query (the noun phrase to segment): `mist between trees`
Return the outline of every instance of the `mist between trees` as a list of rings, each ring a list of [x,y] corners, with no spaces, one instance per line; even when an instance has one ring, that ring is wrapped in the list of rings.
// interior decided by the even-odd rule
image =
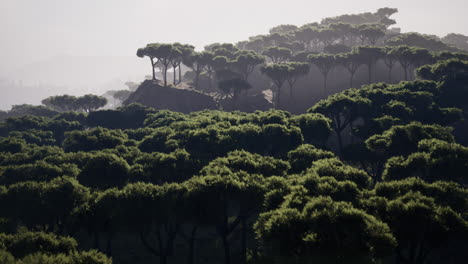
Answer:
[[[235,44],[214,44],[197,53],[191,45],[154,43],[138,49],[137,56],[147,59],[151,76],[141,84],[128,83],[129,90],[108,92],[105,96],[87,95],[79,97],[60,95],[44,99],[41,106],[19,105],[1,114],[0,137],[0,263],[68,263],[72,264],[145,263],[298,263],[462,263],[467,258],[468,236],[468,132],[468,60],[462,36],[451,34],[441,39],[415,33],[401,34],[389,27],[396,23],[391,17],[397,9],[383,8],[374,13],[341,16],[302,26],[282,25],[271,29],[269,34]],[[191,99],[205,102],[211,109],[191,111],[195,106]],[[177,97],[163,109],[150,104]],[[257,98],[266,105],[262,112],[256,106]]]

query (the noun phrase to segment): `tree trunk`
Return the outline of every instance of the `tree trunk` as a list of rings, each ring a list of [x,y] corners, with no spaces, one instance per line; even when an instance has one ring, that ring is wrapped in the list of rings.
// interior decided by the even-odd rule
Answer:
[[[188,260],[188,264],[193,264],[194,262],[194,256],[196,235],[198,227],[196,226],[192,229],[191,236],[189,242],[189,247]]]
[[[179,85],[182,81],[181,70],[181,64],[178,65],[179,77],[179,83],[178,81]]]
[[[280,107],[280,102],[281,90],[281,86],[278,86],[278,91],[276,101],[277,99],[276,108],[279,109]]]
[[[222,236],[222,239],[224,251],[224,263],[226,264],[230,264],[230,246],[227,235],[225,232]]]
[[[177,74],[176,70],[176,66],[173,66],[173,84],[176,85],[177,84],[176,79]]]
[[[241,222],[241,260],[241,264],[247,264],[247,231],[248,226],[247,225],[247,221],[246,217],[242,217]]]
[[[372,82],[372,65],[370,64],[368,64],[368,80],[369,86]]]
[[[324,83],[323,90],[324,96],[327,90],[327,80],[328,74],[325,74],[323,75],[324,79]]]
[[[350,80],[350,88],[353,88],[353,85],[354,73],[351,73]]]
[[[390,67],[388,71],[388,82],[391,83],[392,83],[392,68]]]
[[[208,87],[210,92],[211,92],[212,86],[212,72],[210,72],[212,71],[208,72],[209,82],[208,86],[210,87]]]
[[[407,81],[408,81],[408,74],[407,67],[403,67],[404,73],[404,80]]]
[[[164,87],[167,87],[167,68],[169,67],[165,66],[164,65],[163,73],[164,77],[163,75],[164,81]]]
[[[290,93],[289,91],[290,97],[291,102],[295,102],[295,100],[293,92],[293,85],[290,84],[289,86],[290,88]]]
[[[107,241],[106,250],[106,254],[111,257],[112,257],[112,242],[113,234],[110,234],[108,237]]]
[[[155,67],[153,58],[150,58],[151,62],[152,70],[152,80],[156,80],[155,71]]]

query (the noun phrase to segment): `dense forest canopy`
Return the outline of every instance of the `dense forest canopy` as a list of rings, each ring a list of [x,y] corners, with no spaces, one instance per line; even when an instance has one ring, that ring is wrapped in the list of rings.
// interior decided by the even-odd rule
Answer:
[[[468,236],[468,70],[467,37],[453,33],[442,38],[415,33],[399,34],[392,17],[398,9],[382,8],[375,12],[326,18],[320,22],[303,25],[277,25],[265,35],[258,35],[237,43],[215,43],[198,52],[188,43],[151,43],[136,50],[136,55],[147,60],[149,77],[141,83],[127,83],[128,90],[110,91],[103,96],[89,95],[78,97],[64,94],[45,98],[41,106],[18,105],[0,114],[0,262],[30,264],[193,263],[403,263],[407,264],[462,263],[467,258]],[[195,111],[195,101],[208,102],[205,110]]]

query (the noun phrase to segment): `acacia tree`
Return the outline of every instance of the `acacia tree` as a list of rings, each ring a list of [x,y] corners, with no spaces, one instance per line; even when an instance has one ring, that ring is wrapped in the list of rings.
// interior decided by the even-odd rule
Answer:
[[[287,80],[289,76],[289,72],[292,70],[291,67],[286,64],[270,64],[272,65],[267,65],[262,68],[262,73],[268,76],[274,83],[277,87],[278,88],[275,94],[276,100],[276,108],[280,108],[280,103],[281,89],[283,85]]]
[[[336,55],[337,62],[343,66],[350,74],[350,88],[354,87],[353,86],[353,83],[354,77],[358,69],[364,64],[362,58],[357,53],[353,52],[349,53],[345,53]]]
[[[272,46],[274,47],[269,47],[261,53],[265,56],[266,56],[271,59],[271,60],[274,64],[284,62],[291,58],[292,53],[290,49],[282,47]]]
[[[336,60],[334,55],[326,54],[313,54],[308,56],[309,62],[315,65],[319,70],[323,76],[324,79],[323,88],[324,93],[327,89],[327,81],[328,75],[332,69],[336,66]]]

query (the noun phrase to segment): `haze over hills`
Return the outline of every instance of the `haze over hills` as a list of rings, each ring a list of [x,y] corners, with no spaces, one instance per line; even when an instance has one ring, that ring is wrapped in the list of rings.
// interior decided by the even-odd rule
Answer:
[[[32,104],[39,104],[42,99],[48,96],[65,93],[75,95],[79,95],[87,93],[97,94],[101,94],[109,90],[122,89],[127,87],[123,84],[128,81],[141,81],[147,71],[147,66],[145,61],[133,56],[84,56],[61,55],[30,63],[13,69],[2,69],[0,76],[0,89],[2,92],[0,99],[0,109],[9,109],[11,105],[27,103]]]
[[[141,0],[137,6],[131,1],[120,0],[106,1],[82,1],[78,2],[49,0],[38,1],[24,0],[2,0],[0,4],[0,35],[2,39],[0,54],[0,109],[9,109],[11,105],[22,103],[37,103],[45,97],[59,93],[81,94],[90,92],[100,93],[108,89],[121,89],[125,81],[141,81],[147,72],[145,61],[137,58],[135,54],[136,48],[151,42],[181,42],[193,44],[198,50],[202,50],[203,46],[215,42],[234,42],[246,39],[250,36],[267,33],[268,29],[279,24],[293,24],[300,25],[311,22],[319,22],[323,18],[348,13],[359,13],[390,4],[401,11],[395,17],[404,32],[413,31],[441,36],[453,31],[467,35],[462,14],[464,1],[460,0],[450,1],[450,7],[440,2],[425,6],[424,12],[417,11],[425,1],[372,1],[366,0],[349,2],[345,1],[328,1],[319,5],[315,1],[293,0],[287,5],[270,5],[268,1],[255,1],[239,0],[226,11],[225,6],[213,0],[187,1],[178,1],[177,20],[172,12],[158,12],[161,6],[160,1]],[[159,21],[166,21],[171,26],[163,27]],[[445,19],[426,19],[442,15]],[[112,12],[106,12],[111,2]],[[243,22],[238,21],[240,13]],[[156,13],[158,18],[154,19]]]

